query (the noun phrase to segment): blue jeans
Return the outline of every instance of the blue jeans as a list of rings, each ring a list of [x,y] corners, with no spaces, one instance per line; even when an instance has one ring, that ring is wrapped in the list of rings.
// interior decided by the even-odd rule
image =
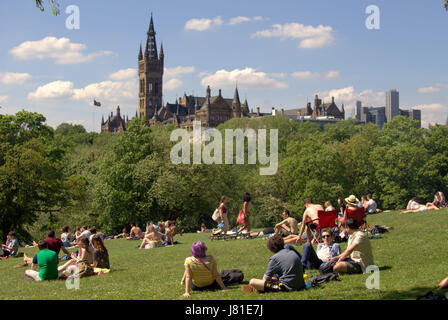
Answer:
[[[319,269],[320,265],[323,263],[318,257],[311,243],[307,242],[304,246],[303,253],[301,257],[301,261],[304,268],[309,269]]]

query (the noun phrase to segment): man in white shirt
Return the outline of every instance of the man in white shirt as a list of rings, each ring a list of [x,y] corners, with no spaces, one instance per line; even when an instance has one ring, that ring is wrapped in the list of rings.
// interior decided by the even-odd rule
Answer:
[[[378,208],[377,210],[377,205],[376,201],[372,199],[372,195],[370,194],[368,194],[367,197],[367,204],[368,206],[366,212],[367,214],[371,214],[379,212]]]

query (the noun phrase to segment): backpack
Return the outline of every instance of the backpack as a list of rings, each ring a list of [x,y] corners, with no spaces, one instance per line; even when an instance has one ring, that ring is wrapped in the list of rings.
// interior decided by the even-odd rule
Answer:
[[[212,219],[216,222],[218,222],[220,217],[219,212],[219,208],[217,208],[212,215]]]
[[[313,287],[322,283],[334,280],[336,281],[340,281],[336,272],[332,272],[330,273],[318,275],[314,275],[310,277],[310,281]]]
[[[321,274],[322,275],[326,274],[333,273],[333,268],[336,264],[338,260],[337,259],[333,259],[320,265],[319,270]]]
[[[243,279],[244,279],[244,275],[242,271],[238,269],[234,269],[232,270],[223,270],[220,272],[220,276],[222,280],[225,285],[239,284],[242,283]]]

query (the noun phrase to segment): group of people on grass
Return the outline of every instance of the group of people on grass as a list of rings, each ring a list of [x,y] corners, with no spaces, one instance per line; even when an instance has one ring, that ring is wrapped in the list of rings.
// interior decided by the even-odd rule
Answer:
[[[375,213],[380,212],[370,193],[360,201],[353,194],[346,199],[339,198],[337,210],[328,200],[324,205],[314,204],[311,198],[306,199],[302,223],[293,218],[287,209],[282,212],[283,220],[272,228],[272,235],[268,238],[267,247],[273,254],[269,260],[266,271],[262,279],[251,279],[248,285],[242,285],[243,292],[271,292],[301,290],[305,288],[303,275],[305,269],[326,269],[338,273],[356,274],[364,273],[367,267],[374,264],[373,253],[368,234],[360,229],[358,221],[346,217],[346,209],[357,209],[363,207],[366,213]],[[81,277],[110,272],[109,255],[104,243],[104,239],[123,238],[127,240],[141,240],[140,249],[146,249],[174,243],[174,236],[180,232],[173,220],[154,224],[148,221],[145,233],[135,223],[131,223],[130,234],[124,228],[122,233],[113,237],[106,237],[94,227],[82,226],[72,235],[68,226],[62,228],[60,238],[56,238],[54,230],[49,231],[47,238],[32,244],[40,249],[33,258],[24,255],[24,265],[30,265],[31,269],[25,271],[25,278],[37,281],[65,278],[64,273],[69,272]],[[191,248],[191,256],[185,259],[184,265],[185,269],[182,282],[185,287],[185,297],[189,297],[191,290],[202,290],[212,288],[227,290],[226,284],[221,277],[214,257],[206,254],[207,248],[204,242],[194,242]],[[238,216],[239,232],[250,232],[250,218],[251,196],[246,192],[243,196],[243,206]],[[336,228],[319,230],[318,211],[336,211],[339,217]],[[14,231],[7,234],[7,243],[1,245],[0,256],[13,256],[18,254],[19,244]],[[229,226],[228,211],[226,205],[228,199],[223,195],[219,207],[219,232],[227,233]],[[434,202],[425,204],[427,209],[446,207],[444,193],[434,191]],[[347,249],[342,252],[339,244],[334,242],[337,233],[344,233],[348,241]],[[416,198],[408,203],[408,210],[425,211],[416,209]],[[302,254],[298,252],[291,244],[304,243]],[[320,231],[320,241],[315,250],[312,243],[316,241],[316,230]],[[440,283],[440,288],[448,288],[448,277]],[[71,254],[67,249],[73,247],[78,247],[77,251]],[[209,232],[203,224],[201,232]],[[68,260],[65,264],[58,266],[61,260]],[[59,259],[60,250],[66,255]]]
[[[443,193],[443,192],[433,189],[432,192],[434,196],[434,198],[433,202],[429,202],[425,205],[421,204],[418,203],[418,198],[414,197],[409,201],[407,205],[406,210],[399,212],[402,214],[419,212],[423,212],[429,210],[439,210],[443,208],[446,208],[447,204],[445,197]]]
[[[122,233],[114,237],[115,239],[120,238],[124,238],[127,240],[140,240],[142,241],[138,249],[148,249],[162,246],[173,245],[177,243],[174,240],[175,235],[179,234],[182,235],[182,231],[176,226],[176,222],[172,220],[169,220],[164,222],[160,221],[156,224],[153,224],[153,222],[147,222],[145,232],[143,232],[139,226],[133,222],[130,223],[131,227],[129,235],[126,232],[125,228]]]
[[[62,279],[68,277],[63,273],[68,272],[76,277],[83,277],[98,274],[108,273],[110,270],[109,256],[108,251],[104,245],[102,234],[96,232],[92,233],[86,226],[81,228],[83,234],[76,235],[76,239],[72,242],[64,244],[63,240],[55,237],[55,233],[52,229],[48,233],[48,237],[40,241],[36,245],[40,251],[31,258],[24,254],[24,266],[30,265],[31,269],[25,271],[25,279],[30,279],[36,281]],[[79,247],[77,251],[71,254],[67,249],[67,245]],[[63,233],[67,235],[68,231],[67,227],[63,227]],[[67,255],[59,258],[60,251],[62,251]],[[68,261],[63,265],[59,266],[60,261]],[[58,273],[62,273],[60,277]]]
[[[374,263],[371,245],[367,234],[359,230],[359,226],[356,220],[347,219],[344,226],[345,231],[349,236],[347,249],[342,253],[339,244],[333,242],[333,233],[329,230],[323,230],[322,235],[323,243],[320,243],[315,251],[310,240],[306,242],[302,255],[291,245],[286,245],[283,237],[279,234],[274,234],[268,238],[267,247],[274,255],[269,259],[266,271],[262,279],[251,279],[248,285],[242,285],[243,292],[274,292],[300,290],[305,289],[305,283],[303,275],[305,269],[319,269],[324,263],[332,263],[332,272],[353,274],[365,272],[366,268]],[[227,289],[219,274],[216,262],[213,256],[206,254],[207,247],[204,242],[194,242],[191,249],[191,256],[185,259],[185,270],[182,282],[185,286],[184,297],[189,297],[191,290],[201,290],[215,288]]]

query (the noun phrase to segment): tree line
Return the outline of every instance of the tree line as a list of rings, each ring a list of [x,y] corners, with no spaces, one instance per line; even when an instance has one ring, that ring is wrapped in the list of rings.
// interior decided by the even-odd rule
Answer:
[[[242,203],[243,192],[252,194],[252,223],[254,227],[270,226],[277,221],[282,210],[287,209],[297,218],[302,218],[304,199],[311,197],[317,204],[329,200],[335,204],[338,197],[371,193],[382,209],[403,209],[411,197],[418,196],[423,202],[432,200],[431,189],[435,188],[447,193],[448,171],[448,126],[432,126],[427,129],[419,128],[417,122],[405,117],[396,117],[381,130],[374,124],[357,125],[353,119],[323,126],[310,122],[297,123],[281,116],[253,119],[243,118],[230,120],[218,127],[224,134],[224,129],[278,129],[279,163],[277,174],[270,176],[260,176],[259,165],[198,165],[174,165],[170,160],[170,152],[175,142],[170,141],[170,132],[176,128],[172,125],[146,127],[142,121],[135,119],[129,122],[127,131],[121,134],[103,133],[88,133],[81,125],[61,124],[55,130],[45,124],[45,117],[37,113],[22,111],[14,115],[0,115],[0,226],[3,239],[10,230],[15,230],[24,241],[40,238],[47,229],[59,230],[64,224],[73,227],[84,224],[93,225],[107,233],[118,232],[132,220],[142,225],[145,221],[174,220],[186,231],[195,231],[203,223],[213,227],[211,216],[223,194],[230,199],[228,203],[230,222],[234,224]]]

